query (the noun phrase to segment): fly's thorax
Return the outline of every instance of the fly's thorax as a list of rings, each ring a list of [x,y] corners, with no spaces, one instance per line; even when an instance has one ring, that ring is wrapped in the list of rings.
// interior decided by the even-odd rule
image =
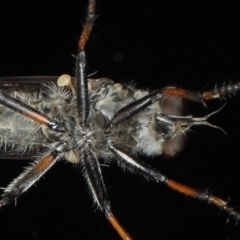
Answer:
[[[108,152],[106,142],[109,137],[112,142],[122,148],[129,149],[133,154],[142,153],[146,155],[160,155],[162,151],[163,138],[159,138],[159,135],[157,126],[156,113],[160,111],[160,103],[157,102],[148,107],[128,120],[124,121],[113,127],[107,135],[105,132],[111,120],[118,111],[129,104],[146,96],[149,92],[147,91],[137,90],[132,87],[128,87],[118,83],[116,83],[98,91],[94,96],[100,95],[92,101],[92,107],[90,123],[91,123],[97,133],[95,137],[99,140],[96,142],[103,142],[103,150],[105,147],[105,153]]]
[[[122,108],[128,104],[134,101],[134,96],[133,98],[134,90],[123,85],[118,83],[115,84],[108,87],[102,96],[94,103],[95,109],[96,111],[100,111],[108,120],[111,120],[116,113]]]

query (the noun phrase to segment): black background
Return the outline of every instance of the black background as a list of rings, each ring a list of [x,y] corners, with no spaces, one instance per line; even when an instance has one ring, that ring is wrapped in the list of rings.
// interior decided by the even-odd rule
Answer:
[[[239,16],[237,0],[222,4],[206,1],[200,1],[189,4],[178,1],[170,1],[164,4],[157,1],[131,1],[107,0],[97,2],[97,17],[93,32],[87,46],[87,53],[89,64],[89,73],[97,72],[94,77],[109,77],[118,82],[127,82],[133,80],[138,83],[136,87],[153,89],[172,85],[187,89],[198,90],[212,89],[216,83],[219,87],[225,83],[240,81],[240,49]],[[102,168],[112,205],[113,212],[136,240],[145,239],[180,240],[185,239],[204,240],[208,239],[231,240],[239,239],[240,228],[232,219],[226,224],[228,217],[217,208],[179,194],[160,184],[153,183],[134,175],[123,172],[115,166]],[[61,3],[50,1],[46,4],[39,1],[27,1],[18,4],[10,2],[0,4],[0,76],[17,76],[74,74],[76,46],[86,11],[87,1]],[[0,235],[2,240],[17,239],[119,239],[103,215],[94,207],[80,170],[68,163],[61,162],[56,165],[33,187],[18,200],[16,208],[13,203],[0,211]],[[217,114],[210,119],[211,123],[223,128],[227,135],[216,129],[202,126],[195,129],[187,137],[190,141],[178,158],[169,160],[161,158],[146,159],[169,177],[186,184],[202,189],[208,189],[217,196],[230,200],[231,205],[240,210],[240,125],[240,96],[227,100],[227,105]],[[24,161],[10,160],[0,160],[0,186],[4,187],[15,177],[22,172],[22,168],[28,164]],[[200,104],[192,105],[192,112],[203,115],[220,108],[225,101],[218,100],[208,104],[208,110]]]

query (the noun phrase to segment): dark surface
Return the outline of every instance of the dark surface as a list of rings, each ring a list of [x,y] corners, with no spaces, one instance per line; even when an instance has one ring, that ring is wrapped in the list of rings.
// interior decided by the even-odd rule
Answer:
[[[240,51],[239,14],[237,0],[222,4],[210,4],[206,2],[184,4],[180,1],[172,1],[157,7],[158,1],[105,1],[97,3],[97,18],[93,33],[87,46],[87,54],[89,62],[89,73],[97,72],[94,77],[108,77],[120,82],[136,81],[138,87],[154,89],[173,85],[188,89],[200,90],[213,88],[215,84],[220,86],[225,83],[240,81]],[[160,184],[149,182],[137,176],[122,172],[117,166],[102,167],[112,206],[115,214],[136,240],[144,239],[181,240],[209,240],[234,240],[239,239],[240,228],[232,219],[227,223],[227,216],[215,207],[181,195]],[[82,27],[81,23],[85,15],[87,2],[71,3],[44,3],[25,0],[25,3],[1,3],[0,28],[0,76],[59,75],[65,73],[74,74],[74,58],[70,55],[76,53],[77,40]],[[82,177],[81,170],[73,167],[69,163],[60,162],[47,173],[44,178],[18,200],[16,208],[13,203],[0,211],[0,232],[1,240],[18,239],[119,239],[103,215],[94,207]],[[211,123],[223,128],[227,135],[216,129],[202,126],[195,129],[186,137],[190,140],[185,150],[177,159],[167,160],[160,157],[148,160],[169,177],[186,184],[202,189],[208,189],[213,193],[224,199],[230,198],[231,205],[240,208],[240,154],[239,150],[240,134],[240,96],[228,100],[224,109],[210,119]],[[17,176],[28,163],[23,161],[0,160],[0,186],[5,187],[13,178]],[[201,104],[192,106],[194,113],[202,116],[221,107],[224,101],[214,101],[208,104],[208,111]]]

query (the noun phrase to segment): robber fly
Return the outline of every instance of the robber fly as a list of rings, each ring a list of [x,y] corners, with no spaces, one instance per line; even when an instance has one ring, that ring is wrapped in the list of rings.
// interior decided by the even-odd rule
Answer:
[[[240,217],[238,212],[228,206],[226,202],[206,191],[200,191],[170,179],[159,171],[140,159],[140,155],[151,157],[161,155],[164,143],[170,139],[175,137],[181,132],[186,133],[192,126],[201,125],[210,125],[207,120],[212,114],[201,117],[197,117],[189,115],[183,116],[172,115],[162,111],[161,100],[165,97],[173,96],[201,103],[217,98],[222,98],[237,92],[240,84],[231,84],[215,88],[209,91],[197,92],[170,87],[154,90],[156,91],[139,90],[134,87],[119,83],[107,78],[87,79],[86,66],[86,55],[85,50],[95,18],[95,1],[90,0],[87,16],[78,46],[78,52],[76,58],[76,76],[72,78],[66,74],[56,77],[3,78],[1,82],[1,92],[0,96],[1,108],[1,151],[2,157],[20,157],[29,158],[37,155],[37,160],[5,188],[0,203],[1,208],[13,201],[29,188],[51,167],[61,159],[80,165],[83,169],[83,173],[95,203],[123,239],[132,239],[128,233],[119,222],[113,213],[104,183],[100,165],[101,160],[108,164],[115,162],[124,170],[137,173],[150,180],[162,183],[179,192],[213,204],[238,221]],[[26,81],[26,90],[19,85]]]

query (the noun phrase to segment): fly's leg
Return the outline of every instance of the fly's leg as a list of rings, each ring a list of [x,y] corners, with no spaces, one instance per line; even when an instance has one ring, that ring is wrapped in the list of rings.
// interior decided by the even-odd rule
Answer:
[[[162,95],[161,91],[157,90],[153,92],[144,97],[133,102],[127,105],[118,111],[113,117],[110,122],[109,126],[105,132],[108,133],[109,133],[112,128],[117,125],[129,119],[141,111],[155,102],[161,99],[163,95]]]
[[[99,163],[97,158],[94,153],[91,149],[85,151],[82,161],[83,163],[85,177],[86,179],[94,200],[97,204],[100,209],[100,210],[104,212],[106,217],[114,228],[118,233],[123,240],[132,240],[132,239],[126,231],[121,225],[115,217],[112,212],[110,203],[104,183]]]
[[[76,93],[78,109],[78,114],[80,119],[80,123],[82,127],[86,127],[89,114],[88,86],[86,69],[87,65],[85,50],[86,45],[87,41],[92,29],[95,17],[95,7],[96,3],[95,0],[89,0],[88,11],[84,26],[78,45],[78,49],[76,65]],[[106,217],[121,237],[125,240],[131,240],[131,238],[126,231],[117,220],[114,216],[111,210],[110,203],[103,180],[101,170],[97,159],[94,153],[90,149],[84,153],[83,162],[84,169],[86,179],[92,194],[94,200],[102,211],[105,213]]]
[[[175,190],[188,196],[189,196],[202,200],[206,201],[220,208],[226,212],[229,216],[233,217],[236,221],[240,221],[240,213],[234,210],[234,208],[228,206],[226,201],[225,201],[220,198],[210,194],[206,191],[201,191],[199,190],[180,183],[176,182],[172,180],[167,180],[165,184],[174,190]]]
[[[158,182],[162,182],[171,188],[183,194],[202,200],[206,201],[220,208],[226,212],[229,216],[233,217],[236,221],[240,221],[240,213],[237,212],[232,208],[227,205],[227,202],[215,196],[210,194],[206,191],[201,191],[196,189],[174,181],[169,179],[164,175],[156,169],[150,166],[144,162],[138,159],[133,159],[126,153],[122,150],[113,145],[109,139],[108,144],[109,148],[115,156],[117,160],[119,165],[124,169],[130,170],[131,172],[135,172],[140,174],[148,179],[150,179]]]
[[[63,124],[52,120],[47,116],[37,110],[26,104],[17,99],[14,98],[0,90],[0,103],[10,109],[11,109],[36,122],[47,126],[51,129],[57,132],[65,132],[66,130],[64,125]]]
[[[78,48],[82,50],[84,50],[88,39],[90,35],[93,25],[95,18],[95,12],[96,0],[89,0],[88,7],[87,17],[86,17],[83,30],[78,43]]]
[[[88,92],[87,75],[86,71],[87,63],[85,51],[86,44],[92,29],[95,17],[95,7],[96,3],[95,0],[89,0],[88,10],[87,15],[84,26],[78,45],[78,51],[76,61],[76,82],[77,80],[76,89],[77,100],[79,119],[80,117],[80,123],[82,127],[86,126],[88,117],[89,115],[89,107]]]
[[[174,88],[164,88],[162,91],[164,95],[169,96],[175,96],[191,100],[192,101],[200,102],[214,99],[219,98],[223,98],[227,96],[235,94],[236,92],[240,90],[240,82],[234,84],[230,84],[226,86],[218,87],[220,88],[214,87],[216,88],[210,91],[196,92],[182,89]]]
[[[150,105],[159,100],[164,96],[174,96],[179,97],[193,101],[200,102],[201,102],[218,98],[224,98],[224,97],[235,93],[240,90],[240,83],[235,83],[237,84],[232,84],[227,86],[223,86],[219,88],[215,88],[215,89],[211,91],[197,92],[181,89],[175,88],[165,88],[161,90],[157,90],[144,97],[133,102],[127,105],[118,111],[111,120],[110,125],[110,126],[106,131],[107,134],[111,129],[114,126],[125,121],[126,120],[132,117]]]
[[[211,91],[197,92],[182,89],[174,88],[165,88],[161,90],[157,90],[140,99],[137,100],[127,105],[118,111],[112,118],[108,128],[107,127],[106,133],[109,133],[113,127],[129,119],[150,105],[159,100],[164,96],[174,96],[179,97],[193,101],[200,102],[217,98],[222,98],[228,95],[235,94],[240,88],[240,83],[234,84],[217,88]]]
[[[64,151],[65,153],[66,143],[61,142],[55,146],[53,150],[46,155],[39,161],[37,163],[30,167],[16,178],[9,185],[4,191],[3,195],[0,201],[0,208],[8,204],[20,196],[32,186],[36,181],[40,179],[42,175],[50,169],[58,160],[62,158]]]

